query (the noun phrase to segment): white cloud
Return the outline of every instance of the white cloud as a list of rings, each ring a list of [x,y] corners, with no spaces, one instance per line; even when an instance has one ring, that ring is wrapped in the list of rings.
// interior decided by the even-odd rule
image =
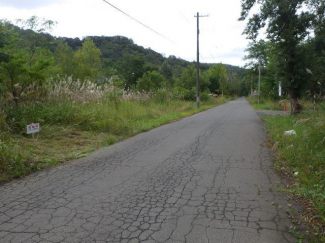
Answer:
[[[1,0],[0,2],[0,6],[6,7],[10,7],[18,9],[33,9],[49,5],[59,2],[61,0]]]

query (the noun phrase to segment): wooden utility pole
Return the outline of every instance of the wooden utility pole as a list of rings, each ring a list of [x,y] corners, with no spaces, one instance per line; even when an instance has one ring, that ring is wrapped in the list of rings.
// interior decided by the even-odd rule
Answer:
[[[250,95],[252,97],[253,97],[253,93],[252,82],[252,78],[253,80],[252,76],[250,80],[251,82]]]
[[[202,17],[208,17],[208,15],[203,16],[198,14],[200,13],[198,11],[196,16],[193,16],[197,18],[197,75],[196,86],[197,90],[196,99],[197,108],[201,107],[200,106],[200,79],[199,70],[200,72],[199,63],[200,65],[199,58],[199,36],[200,32],[199,27],[199,18]]]
[[[258,104],[260,104],[260,89],[261,75],[261,61],[259,58],[259,72],[258,87]]]

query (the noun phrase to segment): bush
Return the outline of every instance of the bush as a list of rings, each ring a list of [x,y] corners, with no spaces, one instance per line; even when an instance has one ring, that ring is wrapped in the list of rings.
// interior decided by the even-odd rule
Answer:
[[[172,98],[172,94],[165,89],[160,89],[156,91],[155,101],[159,103],[164,103],[168,101]]]
[[[181,87],[175,87],[174,90],[175,95],[178,97],[187,101],[196,101],[196,96],[197,92],[195,87],[189,90]],[[203,101],[207,101],[212,100],[212,98],[209,94],[211,93],[207,90],[203,92],[200,92],[200,100]]]
[[[137,85],[137,90],[141,92],[142,91],[147,91],[145,92],[154,91],[164,86],[167,82],[164,76],[161,74],[155,71],[151,71],[146,73],[138,80]]]
[[[205,91],[201,93],[200,96],[200,100],[206,102],[210,101],[214,98],[212,98],[209,91]]]
[[[184,100],[189,101],[195,101],[196,99],[196,88],[193,87],[193,88],[189,90],[181,87],[175,87],[174,90],[175,94],[178,96],[183,98]]]
[[[70,124],[73,122],[74,118],[78,112],[77,106],[74,103],[64,102],[31,103],[27,103],[19,106],[7,106],[4,110],[7,115],[7,123],[13,132],[21,132],[25,131],[27,125],[32,123],[36,123],[59,124]]]
[[[3,133],[1,134],[0,135],[0,174],[5,173],[9,177],[15,177],[29,172],[32,168],[28,166],[28,165],[30,161],[30,157],[28,154],[21,152],[21,147],[17,144],[14,143],[7,135]]]

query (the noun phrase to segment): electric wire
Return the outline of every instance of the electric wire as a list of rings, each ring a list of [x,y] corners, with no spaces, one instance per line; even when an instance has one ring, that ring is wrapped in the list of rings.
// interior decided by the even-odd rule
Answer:
[[[199,56],[200,54],[201,59],[207,63],[207,61],[201,54],[200,52]]]
[[[163,38],[175,44],[176,44],[176,43],[167,37],[163,35],[151,28],[145,24],[139,21],[122,10],[115,6],[109,2],[105,0],[102,0],[106,3],[112,7],[125,15],[135,21],[141,25],[146,28]]]
[[[175,44],[177,44],[172,40],[156,31],[147,25],[136,19],[119,8],[115,6],[106,0],[103,0],[104,2],[112,7],[126,16],[130,18],[134,21],[146,28],[163,38]],[[181,13],[181,14],[186,21],[189,26],[190,24],[190,23],[188,19]],[[201,59],[204,59],[202,60],[207,61],[204,57],[200,54]],[[211,58],[212,57],[214,61],[215,59],[215,58],[210,51]],[[203,26],[203,33],[206,32],[207,32],[205,28]],[[213,27],[213,31],[215,32],[215,30]],[[209,30],[208,32],[210,32]]]

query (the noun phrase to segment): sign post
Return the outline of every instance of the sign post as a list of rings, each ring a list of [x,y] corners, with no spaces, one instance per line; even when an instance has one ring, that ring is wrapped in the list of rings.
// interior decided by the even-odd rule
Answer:
[[[34,134],[40,132],[40,124],[38,123],[34,124],[34,123],[27,125],[27,134],[32,134],[33,139],[34,138]]]

